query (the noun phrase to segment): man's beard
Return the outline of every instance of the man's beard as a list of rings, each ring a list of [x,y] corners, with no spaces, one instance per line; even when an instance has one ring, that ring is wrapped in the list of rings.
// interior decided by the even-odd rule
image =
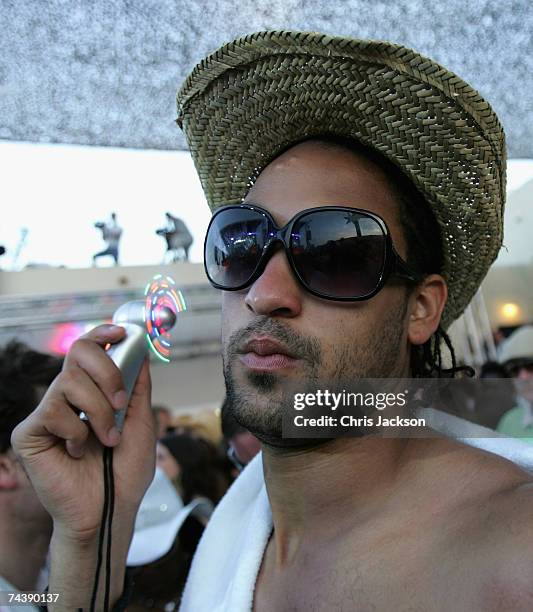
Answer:
[[[304,338],[277,320],[266,316],[260,316],[251,324],[235,333],[229,338],[223,358],[227,400],[226,405],[238,422],[264,442],[268,442],[278,440],[282,442],[282,413],[285,378],[276,373],[247,371],[243,375],[247,381],[240,385],[235,379],[233,368],[244,345],[254,336],[266,335],[282,343],[293,356],[301,361],[302,365],[299,373],[303,380],[317,381],[322,361],[320,342],[315,338]]]
[[[257,317],[254,322],[232,334],[227,343],[223,358],[227,400],[225,405],[238,422],[265,443],[280,447],[308,446],[310,441],[286,439],[282,438],[282,420],[283,410],[291,410],[295,391],[301,392],[317,390],[319,384],[324,388],[334,388],[343,382],[348,382],[364,378],[385,378],[393,376],[401,346],[403,333],[403,321],[407,305],[405,301],[401,308],[392,309],[386,320],[382,321],[380,329],[369,329],[360,337],[334,348],[332,373],[326,379],[323,375],[323,353],[320,341],[315,337],[303,337],[276,319],[265,316]],[[233,368],[243,347],[252,337],[266,335],[282,343],[294,357],[302,362],[297,379],[285,377],[273,372],[243,372],[246,382],[242,384],[236,380]],[[325,442],[317,439],[315,443]]]

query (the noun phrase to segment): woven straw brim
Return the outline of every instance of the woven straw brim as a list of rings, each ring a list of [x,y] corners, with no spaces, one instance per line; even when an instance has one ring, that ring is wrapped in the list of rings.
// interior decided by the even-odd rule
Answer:
[[[352,137],[378,150],[404,171],[423,194],[433,210],[442,231],[444,268],[442,272],[448,282],[449,296],[441,322],[445,328],[463,311],[475,293],[499,251],[502,241],[505,192],[505,142],[503,130],[490,105],[464,81],[438,64],[405,47],[390,43],[331,37],[322,34],[280,31],[256,33],[227,44],[197,65],[177,94],[178,123],[183,129],[208,202],[212,210],[222,205],[241,202],[260,172],[280,151],[305,138],[328,133]]]

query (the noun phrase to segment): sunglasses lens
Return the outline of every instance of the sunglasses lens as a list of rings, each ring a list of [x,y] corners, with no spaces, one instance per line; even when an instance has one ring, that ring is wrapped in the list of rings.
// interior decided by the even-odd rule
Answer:
[[[322,295],[337,298],[350,298],[363,297],[373,292],[376,288],[384,271],[386,256],[386,238],[383,230],[378,221],[359,212],[317,210],[302,217],[293,225],[291,236],[291,251],[296,268],[304,283],[312,290]]]
[[[211,281],[226,289],[234,289],[243,285],[250,279],[259,263],[268,232],[268,219],[258,211],[240,208],[231,208],[216,214],[213,218],[206,237],[204,257],[208,276]]]

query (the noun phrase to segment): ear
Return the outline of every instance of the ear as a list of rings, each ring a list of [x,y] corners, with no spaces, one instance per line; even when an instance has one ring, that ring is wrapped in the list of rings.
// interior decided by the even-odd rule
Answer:
[[[11,457],[9,453],[0,453],[0,491],[13,490],[19,488],[19,473],[17,469],[16,461]]]
[[[408,326],[408,338],[411,344],[416,345],[420,345],[425,343],[437,329],[439,325],[448,294],[447,286],[443,277],[437,274],[433,274],[426,277],[415,290],[411,297],[411,305]]]

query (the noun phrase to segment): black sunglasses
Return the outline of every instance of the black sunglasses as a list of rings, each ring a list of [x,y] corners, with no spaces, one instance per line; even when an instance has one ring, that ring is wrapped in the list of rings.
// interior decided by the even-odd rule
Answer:
[[[269,212],[254,204],[222,206],[215,212],[209,224],[204,245],[204,265],[209,280],[215,288],[230,291],[241,290],[251,285],[262,273],[276,246],[281,243],[294,274],[306,290],[318,297],[338,301],[357,301],[369,299],[381,290],[390,276],[400,277],[414,283],[419,283],[423,276],[411,270],[394,249],[387,225],[381,217],[366,210],[337,206],[324,206],[301,211],[282,228],[277,226]]]

